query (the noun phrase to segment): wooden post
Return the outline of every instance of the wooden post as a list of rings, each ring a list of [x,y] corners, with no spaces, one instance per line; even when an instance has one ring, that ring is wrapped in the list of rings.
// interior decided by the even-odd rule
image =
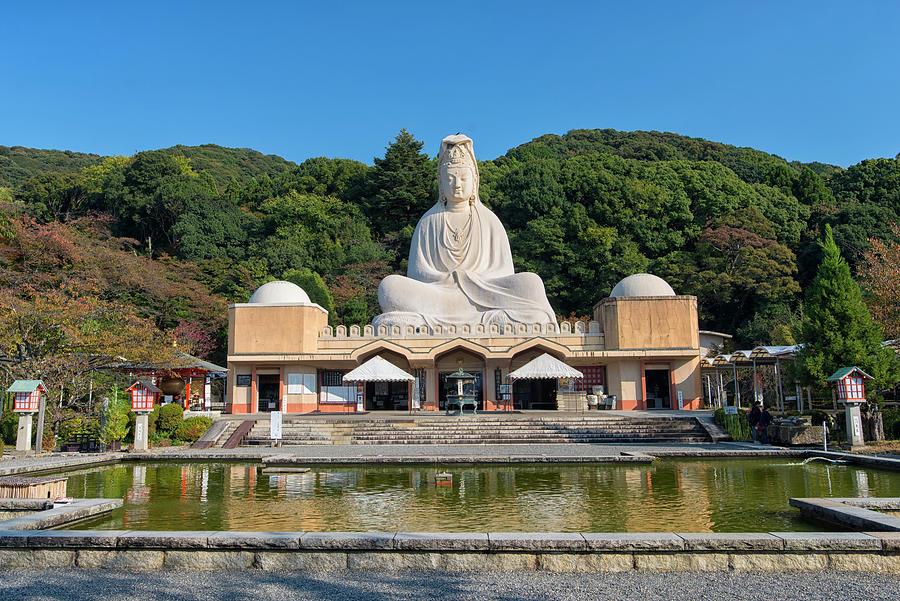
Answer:
[[[45,418],[46,400],[46,394],[41,394],[39,400],[38,419],[36,437],[35,452],[40,454],[43,450],[43,431]],[[62,403],[64,387],[61,387],[60,398],[60,403]]]

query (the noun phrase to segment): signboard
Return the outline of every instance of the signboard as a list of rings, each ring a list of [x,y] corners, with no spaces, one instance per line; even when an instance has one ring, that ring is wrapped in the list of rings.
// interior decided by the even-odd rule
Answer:
[[[861,423],[859,415],[854,415],[852,419],[853,427],[853,433],[854,437],[859,438],[862,436],[861,431]]]
[[[683,391],[679,390],[677,392],[678,408],[679,410],[683,410],[684,408]]]
[[[736,406],[725,406],[724,409],[724,413],[727,415],[735,415],[739,412]]]
[[[245,386],[249,387],[251,384],[251,375],[247,374],[248,375],[236,375],[236,386],[241,386],[241,387]]]
[[[211,390],[211,382],[208,376],[205,381],[204,394],[204,408],[208,410],[211,406],[211,399],[212,395]]]
[[[270,438],[273,440],[280,440],[282,437],[282,411],[274,411],[270,413]]]

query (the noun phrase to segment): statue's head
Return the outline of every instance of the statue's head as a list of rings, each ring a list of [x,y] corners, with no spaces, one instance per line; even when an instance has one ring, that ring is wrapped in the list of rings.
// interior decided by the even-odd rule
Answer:
[[[471,139],[461,133],[446,137],[442,140],[438,158],[438,179],[441,201],[445,203],[475,203],[478,198],[478,192],[479,176]]]

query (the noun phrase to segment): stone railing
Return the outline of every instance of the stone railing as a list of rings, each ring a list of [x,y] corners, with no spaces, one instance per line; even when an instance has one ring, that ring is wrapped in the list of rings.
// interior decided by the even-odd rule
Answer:
[[[352,339],[415,338],[442,338],[451,337],[484,338],[538,336],[548,337],[567,336],[601,336],[600,322],[594,321],[586,322],[580,321],[573,325],[569,322],[541,324],[508,324],[501,326],[494,324],[487,326],[480,323],[427,327],[401,326],[380,326],[376,328],[370,324],[363,327],[356,325],[347,326],[339,325],[335,327],[327,326],[321,331],[321,338]]]

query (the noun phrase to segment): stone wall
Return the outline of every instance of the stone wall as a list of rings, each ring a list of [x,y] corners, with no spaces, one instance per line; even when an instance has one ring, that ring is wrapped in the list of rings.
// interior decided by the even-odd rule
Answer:
[[[708,570],[861,570],[900,574],[900,533],[695,533],[691,534],[507,533],[320,533],[54,531],[0,531],[0,566],[41,568],[60,567],[148,569],[172,568],[207,569],[348,569],[539,570],[565,572]]]

